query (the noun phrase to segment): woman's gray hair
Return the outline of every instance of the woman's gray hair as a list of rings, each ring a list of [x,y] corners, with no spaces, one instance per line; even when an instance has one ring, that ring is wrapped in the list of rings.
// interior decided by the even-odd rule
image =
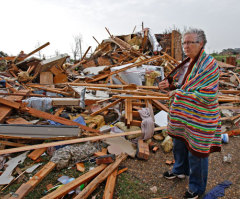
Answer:
[[[186,30],[183,35],[183,37],[188,34],[196,34],[197,36],[197,41],[201,42],[202,40],[203,42],[203,46],[204,48],[207,42],[206,36],[203,30],[201,29],[191,28],[187,30]]]

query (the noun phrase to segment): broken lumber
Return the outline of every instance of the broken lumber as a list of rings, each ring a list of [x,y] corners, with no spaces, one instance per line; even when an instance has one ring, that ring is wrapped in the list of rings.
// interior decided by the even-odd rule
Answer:
[[[43,45],[34,50],[26,55],[24,58],[25,59],[35,53],[39,51],[44,48],[50,44],[48,41],[47,43],[46,43]],[[18,64],[21,62],[16,63]]]
[[[116,181],[118,173],[118,168],[116,169],[108,176],[107,181],[105,187],[103,198],[104,199],[112,199],[113,197],[115,187],[116,183]]]
[[[117,95],[112,96],[115,98],[126,99],[148,99],[163,100],[169,100],[169,97],[165,96],[167,97],[163,96],[158,97],[154,96],[135,96],[137,95],[133,96],[127,96]]]
[[[111,85],[106,84],[102,84],[86,83],[74,83],[68,82],[70,83],[64,83],[59,85],[64,85],[79,86],[94,87],[100,87],[115,88],[120,88],[124,89],[129,87],[129,85],[134,85],[137,87],[134,89],[154,89],[158,90],[160,89],[156,86],[138,86],[134,84],[122,85],[115,84]]]
[[[160,110],[165,110],[163,111],[169,112],[169,109],[167,107],[157,100],[152,100],[153,105]]]
[[[86,183],[87,182],[91,179],[97,175],[104,169],[108,166],[103,164],[84,174],[80,176],[74,180],[64,185],[58,189],[47,195],[41,198],[42,199],[49,199],[49,198],[53,199],[60,198],[65,195],[70,191],[73,190],[82,184]]]
[[[33,160],[37,160],[47,149],[48,148],[39,148],[41,149],[37,149],[32,152],[28,155],[29,158]]]
[[[17,143],[13,142],[0,140],[0,143],[7,146],[19,147],[24,146],[28,146],[25,144]]]
[[[121,102],[122,99],[119,99],[109,104],[103,108],[97,111],[92,113],[91,115],[90,113],[90,116],[94,116],[97,115],[97,114],[102,112],[115,105],[120,102]]]
[[[127,158],[127,156],[126,154],[122,154],[118,156],[115,162],[114,162],[108,166],[95,178],[75,197],[73,198],[76,199],[86,199],[98,186],[98,185],[106,179],[119,165],[121,162]]]
[[[96,130],[83,125],[73,121],[57,116],[49,114],[50,113],[45,112],[29,107],[21,107],[20,109],[21,104],[16,102],[13,102],[9,100],[3,99],[0,98],[0,103],[4,104],[5,105],[9,106],[13,108],[19,109],[24,112],[26,112],[32,115],[32,116],[46,119],[56,121],[54,122],[58,122],[62,124],[68,125],[79,126],[81,129],[95,133],[99,134],[99,130]]]
[[[2,105],[0,102],[0,123],[3,123],[7,116],[11,114],[13,108],[8,106]],[[23,98],[23,96],[9,96],[4,99],[6,100],[10,100],[8,101],[17,100],[22,100]],[[1,97],[0,99],[2,99]]]
[[[50,172],[54,169],[56,165],[55,163],[50,161],[38,172],[27,182],[22,184],[15,193],[14,196],[13,196],[8,199],[19,199],[23,198],[39,184]]]
[[[25,151],[42,148],[46,147],[57,146],[68,144],[72,144],[84,142],[91,141],[95,141],[113,137],[119,137],[129,135],[140,134],[143,132],[140,130],[136,131],[126,132],[123,133],[111,134],[96,136],[91,137],[74,139],[48,143],[34,145],[21,147],[9,149],[0,150],[0,155],[3,154],[13,153],[18,152]],[[161,130],[166,129],[166,126],[162,127],[160,127],[154,128],[154,131],[158,131]]]

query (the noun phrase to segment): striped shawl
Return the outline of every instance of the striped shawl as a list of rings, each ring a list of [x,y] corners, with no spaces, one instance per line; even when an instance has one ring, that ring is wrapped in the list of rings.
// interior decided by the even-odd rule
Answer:
[[[202,157],[207,157],[212,152],[221,150],[221,129],[220,116],[217,97],[219,76],[219,69],[215,59],[208,55],[202,50],[190,73],[181,87],[177,89],[175,95],[171,98],[169,115],[168,132],[170,136],[183,140],[191,152],[197,156]]]

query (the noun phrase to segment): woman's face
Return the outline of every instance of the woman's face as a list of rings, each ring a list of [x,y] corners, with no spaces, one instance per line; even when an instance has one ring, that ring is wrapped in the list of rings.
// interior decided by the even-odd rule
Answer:
[[[203,42],[201,40],[201,42],[197,40],[197,35],[193,33],[194,34],[187,34],[184,36],[183,43],[183,48],[186,55],[192,59],[194,59],[198,54],[203,46]]]

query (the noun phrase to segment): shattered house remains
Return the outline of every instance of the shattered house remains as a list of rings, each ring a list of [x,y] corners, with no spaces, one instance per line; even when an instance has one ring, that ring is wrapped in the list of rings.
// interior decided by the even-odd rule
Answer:
[[[90,46],[80,60],[73,64],[69,63],[67,53],[43,61],[34,57],[34,53],[48,46],[49,42],[27,54],[21,53],[17,56],[9,57],[1,53],[0,62],[0,121],[1,125],[0,132],[0,181],[1,191],[7,190],[14,183],[21,182],[19,188],[8,194],[9,198],[25,198],[54,169],[60,171],[65,168],[77,166],[73,168],[81,172],[78,178],[71,179],[67,176],[58,177],[58,182],[64,186],[56,190],[50,185],[42,198],[60,198],[71,192],[74,198],[87,198],[98,186],[102,182],[107,179],[103,198],[113,198],[115,184],[117,176],[128,168],[118,169],[120,163],[129,157],[148,160],[150,152],[159,150],[154,143],[161,142],[162,149],[166,152],[172,151],[172,139],[164,133],[167,123],[168,102],[169,98],[166,92],[162,93],[158,90],[158,82],[164,79],[184,58],[181,43],[181,34],[174,29],[171,33],[161,34],[154,34],[148,27],[139,32],[127,35],[114,36],[107,30],[109,37],[100,43],[94,38],[99,44],[90,57],[86,57]],[[239,67],[218,61],[221,70],[219,100],[223,126],[222,133],[230,136],[239,134],[240,115],[238,107],[240,90]],[[85,160],[92,160],[96,166],[92,169],[85,168]],[[41,162],[42,153],[49,157],[47,162]],[[23,164],[27,159],[29,163],[20,168],[19,163]]]

